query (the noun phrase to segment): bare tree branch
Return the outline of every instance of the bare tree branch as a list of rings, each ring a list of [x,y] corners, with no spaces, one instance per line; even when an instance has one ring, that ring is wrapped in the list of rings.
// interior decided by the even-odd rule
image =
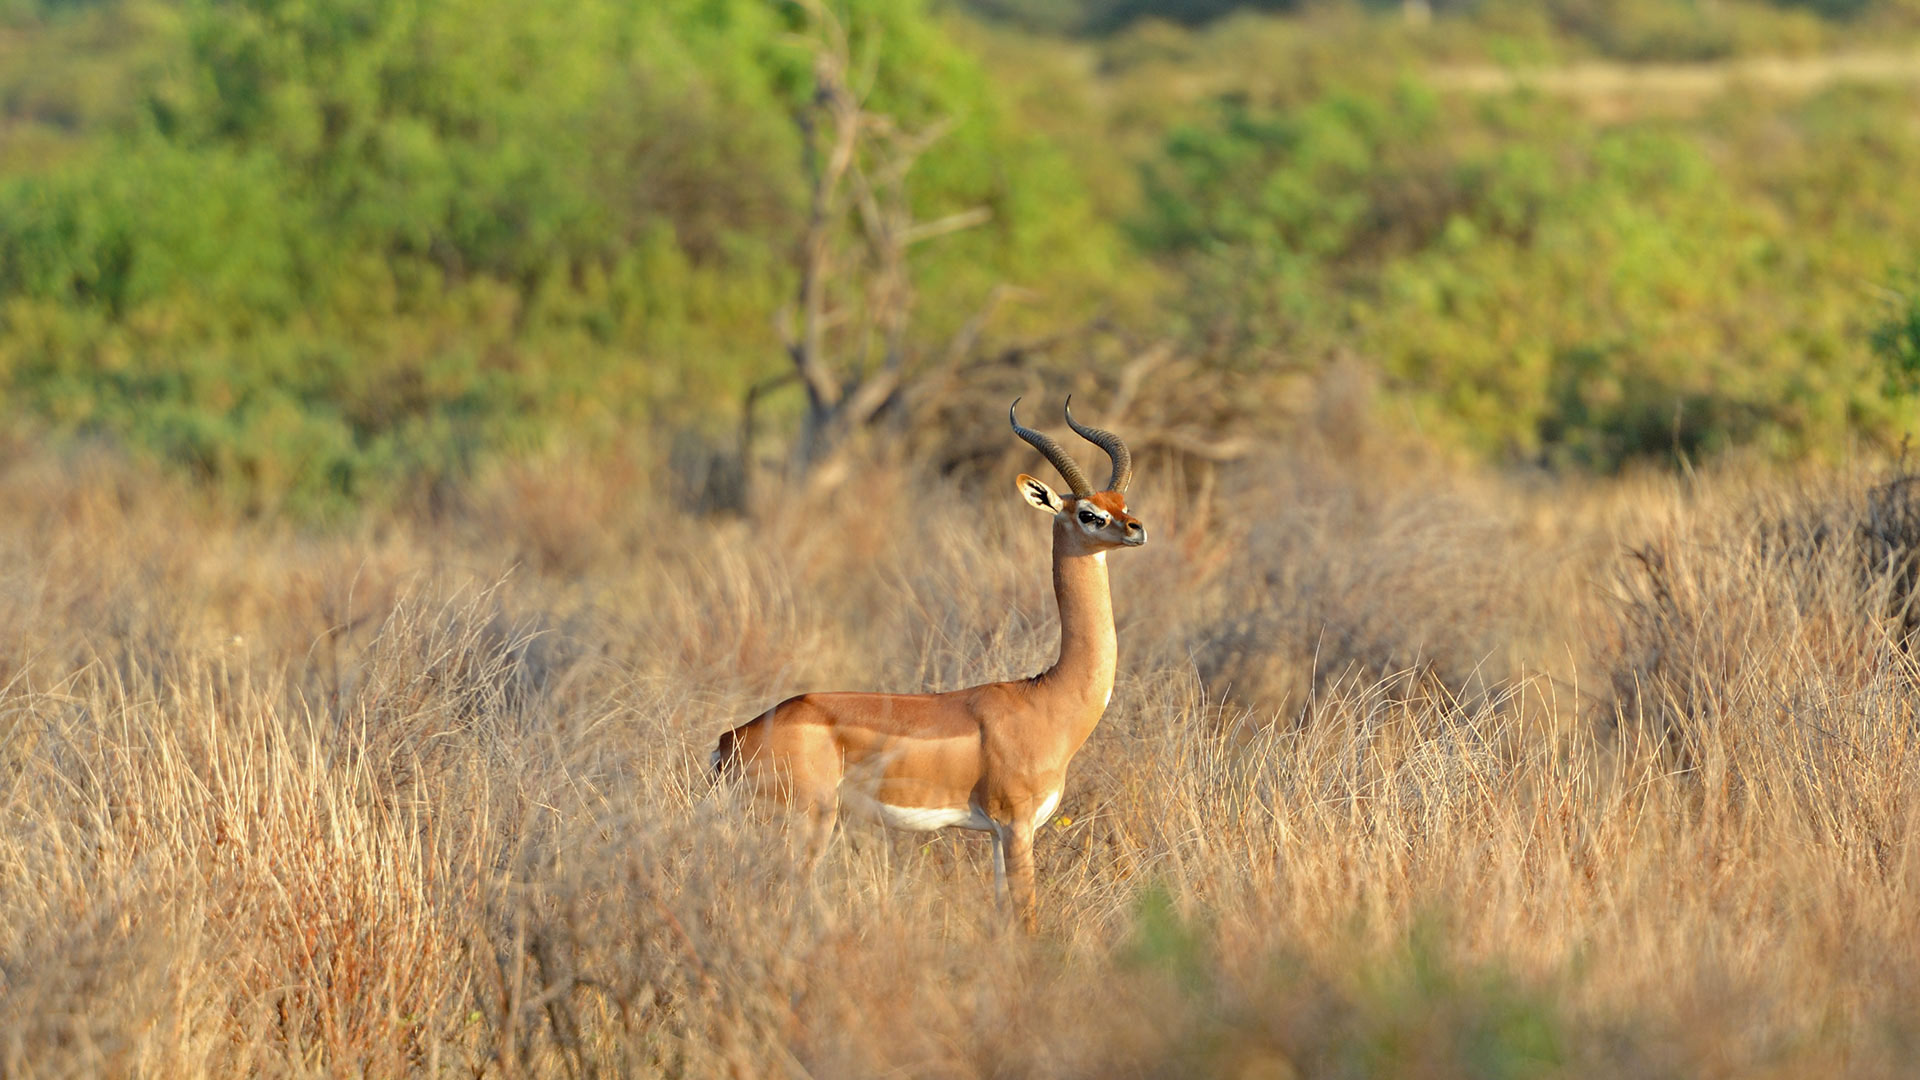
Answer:
[[[992,219],[992,212],[984,207],[977,207],[962,212],[909,227],[902,239],[903,246],[909,246],[923,241],[981,225]]]
[[[794,117],[803,141],[803,162],[809,186],[809,211],[799,257],[799,281],[791,311],[782,313],[779,324],[795,377],[807,392],[807,412],[791,461],[796,474],[833,475],[822,467],[901,390],[906,380],[915,297],[907,255],[913,245],[990,221],[987,208],[974,208],[926,222],[915,221],[906,182],[918,158],[953,128],[949,119],[913,132],[901,129],[890,117],[869,111],[849,80],[853,62],[844,28],[820,0],[798,0],[813,24],[804,40],[813,53],[814,93]],[[746,408],[750,414],[773,384],[762,384],[749,393]],[[863,72],[862,85],[871,86],[877,67]],[[967,331],[969,341],[978,336],[978,326]]]

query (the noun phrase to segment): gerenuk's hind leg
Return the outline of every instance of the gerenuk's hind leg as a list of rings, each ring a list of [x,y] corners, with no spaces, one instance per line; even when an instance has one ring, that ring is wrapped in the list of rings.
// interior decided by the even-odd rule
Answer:
[[[823,857],[831,839],[837,815],[838,788],[843,773],[838,748],[825,728],[812,725],[773,725],[771,716],[739,730],[744,737],[738,741],[738,752],[761,804],[778,804],[806,817],[797,824],[802,866],[810,876]]]
[[[815,798],[807,807],[806,819],[802,827],[805,831],[803,865],[808,876],[817,879],[818,867],[831,843],[837,820],[837,792],[825,799]]]
[[[839,789],[843,768],[838,749],[826,731],[820,728],[788,730],[784,756],[788,779],[786,800],[793,810],[805,814],[802,830],[802,864],[809,878],[817,878],[817,870],[831,843],[837,819]]]

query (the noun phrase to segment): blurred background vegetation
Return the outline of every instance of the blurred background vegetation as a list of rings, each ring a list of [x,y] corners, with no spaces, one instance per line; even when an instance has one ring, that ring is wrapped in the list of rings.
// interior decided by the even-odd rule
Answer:
[[[1911,425],[1920,372],[1920,0],[833,0],[830,19],[778,0],[0,0],[0,415],[33,439],[102,441],[177,465],[246,510],[323,517],[449,484],[492,461],[563,452],[665,457],[676,444],[729,448],[751,394],[776,438],[806,423],[789,349],[809,235],[863,244],[857,198],[819,220],[812,203],[822,130],[808,127],[828,22],[845,29],[848,82],[866,115],[926,136],[899,188],[916,222],[970,221],[912,247],[896,357],[911,378],[967,357],[1014,364],[1050,348],[1067,364],[1119,369],[1145,349],[1179,356],[1182,381],[1244,387],[1225,426],[1288,423],[1280,388],[1343,370],[1378,388],[1363,408],[1445,451],[1503,464],[1600,471],[1742,450],[1783,460],[1897,446]],[[842,348],[834,374],[854,382],[881,359]],[[870,280],[848,268],[838,287],[853,296]]]

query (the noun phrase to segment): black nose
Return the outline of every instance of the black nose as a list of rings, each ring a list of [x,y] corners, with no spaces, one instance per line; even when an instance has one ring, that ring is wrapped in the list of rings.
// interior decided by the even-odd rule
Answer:
[[[1129,532],[1144,532],[1144,528],[1143,524],[1137,521],[1126,522],[1126,527]]]

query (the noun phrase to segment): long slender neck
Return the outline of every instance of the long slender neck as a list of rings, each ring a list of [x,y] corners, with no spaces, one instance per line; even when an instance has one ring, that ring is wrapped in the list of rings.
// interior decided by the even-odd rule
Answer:
[[[1061,627],[1059,659],[1038,681],[1049,691],[1063,695],[1093,709],[1095,720],[1110,696],[1116,672],[1117,646],[1105,554],[1064,554],[1060,536],[1056,535],[1053,557],[1053,579]]]

